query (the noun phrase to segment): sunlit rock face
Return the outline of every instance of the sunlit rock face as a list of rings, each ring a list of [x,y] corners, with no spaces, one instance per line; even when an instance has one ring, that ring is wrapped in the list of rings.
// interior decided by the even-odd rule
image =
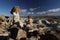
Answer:
[[[0,35],[2,33],[6,33],[7,32],[6,28],[7,29],[9,25],[9,21],[8,18],[5,17],[5,15],[0,15]]]
[[[10,13],[11,13],[13,17],[12,21],[13,19],[13,25],[14,23],[18,24],[19,24],[19,26],[23,27],[23,24],[21,20],[20,19],[20,14],[19,16],[20,11],[20,7],[19,6],[15,6],[11,9]],[[17,23],[17,22],[18,22],[19,23]]]

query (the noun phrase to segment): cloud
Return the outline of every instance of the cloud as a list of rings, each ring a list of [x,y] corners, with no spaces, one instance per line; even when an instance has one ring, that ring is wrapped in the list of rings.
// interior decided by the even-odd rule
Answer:
[[[50,15],[51,17],[51,15],[55,16],[59,16],[60,14],[60,8],[52,9],[50,9],[46,11],[38,12],[40,11],[37,12],[33,11],[39,8],[30,8],[29,10],[25,9],[23,9],[21,10],[22,14],[28,15],[33,14],[31,15],[36,15],[37,13],[37,17],[39,15],[47,15],[45,16]]]
[[[30,8],[29,11],[33,11],[37,9],[38,8]]]
[[[55,8],[57,9],[51,9],[47,11],[47,15],[58,16],[60,15],[60,8]]]
[[[35,13],[31,11],[33,11],[37,8],[30,8],[29,10],[27,9],[21,9],[21,13],[24,14],[29,14],[27,15],[32,14],[33,14]]]
[[[60,11],[60,8],[55,8],[57,9],[51,9],[47,11],[49,12],[56,12]]]
[[[22,9],[21,12],[27,12],[27,9]]]
[[[47,11],[44,11],[40,12],[35,13],[37,14],[45,14],[46,12]]]
[[[60,15],[60,8],[55,8],[57,9],[50,9],[46,11],[39,12],[35,13],[41,15],[45,15],[48,16],[46,15],[58,16]]]
[[[28,15],[33,14],[35,13],[33,12],[27,12]]]
[[[29,11],[33,11],[40,8],[41,7],[36,7],[38,8],[30,8]]]

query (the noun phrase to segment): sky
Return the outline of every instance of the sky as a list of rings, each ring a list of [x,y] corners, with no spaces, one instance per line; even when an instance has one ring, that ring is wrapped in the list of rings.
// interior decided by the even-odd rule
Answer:
[[[3,14],[8,16],[12,15],[10,14],[10,10],[11,10],[13,6],[19,6],[21,9],[20,15],[23,16],[30,15],[30,14],[34,15],[38,15],[36,16],[41,15],[53,15],[57,16],[55,15],[60,16],[60,0],[0,0],[0,15]]]

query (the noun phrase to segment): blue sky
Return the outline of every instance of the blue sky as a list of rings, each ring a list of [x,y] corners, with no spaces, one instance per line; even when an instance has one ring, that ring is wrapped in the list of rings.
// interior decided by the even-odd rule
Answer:
[[[45,14],[45,13],[51,13],[51,16],[52,14],[54,15],[54,13],[57,15],[56,13],[56,10],[57,12],[60,11],[60,0],[0,0],[0,14],[8,15],[9,16],[9,15],[12,15],[10,13],[11,8],[14,6],[18,5],[19,6],[22,8],[22,12],[19,14],[24,16],[29,14],[34,14],[35,15],[37,13],[37,14]],[[52,13],[51,11],[54,11],[54,13]],[[50,11],[49,10],[50,10]],[[58,10],[58,11],[57,11]],[[48,11],[49,11],[49,12]],[[58,14],[59,14],[59,13]],[[50,15],[50,14],[49,15]]]

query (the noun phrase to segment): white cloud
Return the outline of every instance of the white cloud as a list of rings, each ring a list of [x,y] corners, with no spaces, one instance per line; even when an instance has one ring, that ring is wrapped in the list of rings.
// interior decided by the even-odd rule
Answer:
[[[31,14],[31,12],[28,12],[28,14]]]
[[[50,9],[46,11],[38,12],[35,14],[46,15],[56,15],[54,16],[59,15],[60,15],[60,8],[55,8],[57,9]]]
[[[30,8],[29,11],[27,9],[23,9],[21,10],[22,14],[27,14],[27,15],[31,14],[36,15],[36,14],[41,15],[60,15],[60,8],[52,9],[50,9],[46,11],[38,12],[34,13],[33,11],[37,9],[38,8]],[[32,11],[32,12],[31,13],[31,11]]]
[[[60,8],[55,8],[57,9],[51,9],[47,11],[47,15],[59,16],[60,14]]]
[[[27,14],[25,15],[29,14],[27,15],[32,14],[33,14],[35,13],[30,11],[32,11],[36,9],[37,8],[30,8],[29,11],[26,9],[21,9],[21,14]]]
[[[37,14],[45,14],[46,12],[47,11],[44,11],[40,12],[35,13]]]
[[[29,11],[33,11],[40,8],[41,7],[36,7],[38,8],[30,8]]]
[[[38,8],[30,8],[29,11],[33,11],[37,9]]]
[[[55,8],[57,9],[51,9],[47,11],[49,12],[56,12],[60,11],[60,8]]]
[[[27,14],[34,14],[34,12],[27,12]]]
[[[27,9],[22,9],[21,12],[27,12]]]

